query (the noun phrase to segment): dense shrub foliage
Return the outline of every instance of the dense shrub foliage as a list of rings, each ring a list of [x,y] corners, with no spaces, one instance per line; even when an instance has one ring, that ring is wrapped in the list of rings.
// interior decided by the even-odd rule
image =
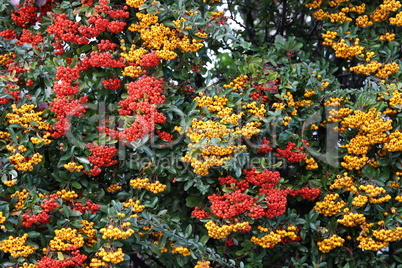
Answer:
[[[400,80],[402,4],[395,0],[372,1],[334,0],[295,1],[208,1],[89,0],[73,1],[57,0],[0,2],[0,266],[33,268],[96,267],[401,267],[402,211],[400,184],[402,173],[402,94]]]

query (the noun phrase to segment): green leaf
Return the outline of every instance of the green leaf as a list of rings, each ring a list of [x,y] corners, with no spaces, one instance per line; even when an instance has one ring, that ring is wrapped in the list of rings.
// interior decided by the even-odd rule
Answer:
[[[202,198],[197,196],[190,196],[186,198],[186,206],[189,207],[195,207],[199,206],[198,207],[202,205]]]
[[[191,233],[192,235],[193,229],[193,228],[191,224],[189,224],[185,230],[186,237],[190,237]]]
[[[78,181],[74,181],[71,183],[72,187],[73,187],[77,189],[81,189],[82,187],[82,186]]]

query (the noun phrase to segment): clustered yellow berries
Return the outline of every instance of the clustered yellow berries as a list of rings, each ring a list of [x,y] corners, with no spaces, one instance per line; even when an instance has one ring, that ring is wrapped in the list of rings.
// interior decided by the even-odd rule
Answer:
[[[389,106],[393,107],[391,108],[396,108],[400,106],[402,103],[402,92],[394,87],[390,87],[391,91],[392,89],[392,93],[391,95],[387,101],[389,102]],[[383,97],[385,96],[381,96],[379,97]]]
[[[345,241],[343,238],[335,234],[334,234],[330,236],[330,237],[318,242],[317,244],[321,252],[326,253],[330,252],[334,248],[342,246]]]
[[[3,224],[6,220],[7,219],[4,215],[2,211],[0,211],[0,224]],[[5,229],[7,228],[3,225],[0,225],[0,229]]]
[[[111,184],[111,185],[107,187],[106,191],[110,193],[113,193],[118,191],[122,189],[122,186],[117,184]]]
[[[349,1],[332,1],[328,2],[315,0],[305,6],[318,9],[312,13],[313,17],[318,20],[328,20],[333,23],[343,24],[352,22],[359,27],[369,27],[375,24],[389,20],[389,24],[393,25],[402,26],[402,12],[397,13],[395,16],[390,18],[392,12],[396,12],[402,5],[400,1],[392,0],[384,0],[369,14],[364,14],[366,11],[366,4],[355,5],[350,2],[348,6],[340,8],[339,12],[332,13],[324,11],[327,7],[323,7],[324,2],[328,5],[330,9],[339,6],[340,3]],[[359,60],[364,57],[367,63],[355,65],[349,69],[355,73],[367,75],[374,75],[381,79],[385,79],[398,72],[400,68],[396,62],[381,63],[377,61],[371,62],[371,58],[375,55],[373,51],[366,51],[370,48],[359,45],[359,38],[354,39],[350,37],[343,38],[339,37],[338,41],[333,40],[338,37],[338,32],[334,31],[327,31],[323,36],[323,44],[333,48],[337,57],[349,59],[357,58]],[[395,40],[395,33],[387,32],[379,36],[379,41],[391,41]],[[355,13],[360,16],[352,15],[349,13]],[[343,33],[350,34],[350,31]]]
[[[30,131],[41,130],[47,130],[50,128],[50,124],[46,123],[41,116],[45,111],[40,111],[36,112],[34,111],[35,105],[31,104],[23,104],[19,109],[14,103],[11,107],[14,112],[6,114],[6,119],[8,124],[19,124],[24,128],[26,132]]]
[[[340,164],[345,168],[351,170],[356,169],[357,171],[369,163],[369,159],[367,154],[374,144],[382,144],[390,139],[386,133],[392,129],[392,119],[385,120],[381,115],[382,114],[373,109],[371,109],[367,112],[357,110],[352,114],[344,118],[340,125],[344,129],[355,129],[359,131],[354,138],[350,140],[349,144],[343,145],[347,150],[348,154],[343,159],[345,160]]]
[[[176,253],[180,254],[184,256],[188,256],[192,254],[191,253],[190,250],[186,247],[180,246],[176,247],[173,247],[173,250],[172,248],[171,253]]]
[[[355,42],[346,42],[346,40],[345,39],[341,39],[337,42],[333,41],[330,39],[326,37],[325,40],[325,45],[328,45],[332,47],[335,51],[336,58],[337,57],[349,59],[353,59],[352,58],[363,54],[364,47],[359,45],[361,39],[357,38],[353,41]],[[328,33],[327,35],[324,36],[328,36]]]
[[[70,172],[82,172],[80,171],[84,168],[83,165],[78,165],[78,164],[74,162],[70,162],[68,163],[63,165],[64,168]]]
[[[194,38],[190,39],[187,35],[182,33],[181,25],[186,23],[186,19],[182,17],[178,21],[174,21],[175,27],[168,27],[158,22],[159,18],[155,15],[138,12],[136,15],[139,21],[138,24],[133,24],[129,26],[128,30],[140,33],[140,38],[143,42],[142,47],[137,49],[133,45],[128,53],[122,53],[121,55],[131,62],[138,64],[138,60],[146,53],[146,49],[154,51],[160,59],[169,60],[173,59],[177,57],[175,50],[179,49],[183,52],[195,52],[203,46],[201,39]],[[185,26],[184,29],[188,30],[192,27]],[[132,5],[138,6],[139,3],[132,3]],[[143,1],[134,1],[143,3]],[[205,36],[203,33],[201,36]]]
[[[27,268],[38,268],[38,265],[36,264],[24,262],[20,267]]]
[[[134,78],[136,78],[144,74],[144,71],[141,66],[125,66],[123,72],[121,73],[125,76],[128,76]]]
[[[242,106],[243,109],[247,109],[247,111],[255,117],[261,120],[264,116],[266,112],[265,106],[264,104],[260,104],[260,106],[258,106],[257,102],[253,101],[253,102],[246,104]]]
[[[123,261],[124,261],[124,254],[121,248],[113,249],[108,249],[106,252],[105,248],[101,248],[95,255],[101,258],[101,260],[97,258],[92,258],[91,260],[90,267],[106,267],[110,266],[106,263],[110,263],[117,264]]]
[[[390,200],[391,198],[392,197],[388,194],[381,197],[377,197],[380,195],[386,193],[386,190],[382,187],[377,187],[373,185],[362,185],[358,188],[361,190],[369,194],[368,197],[369,197],[369,201],[370,203],[374,203],[376,204],[385,202]]]
[[[395,40],[395,33],[391,33],[387,32],[386,33],[380,36],[379,39],[382,41],[391,41]]]
[[[337,220],[337,222],[349,227],[361,225],[365,223],[366,221],[365,215],[358,213],[345,212],[343,215],[343,218]]]
[[[227,106],[228,101],[227,97],[211,96],[213,97],[205,96],[201,93],[195,100],[197,103],[198,107],[205,108],[210,112],[210,120],[200,120],[196,118],[193,119],[191,125],[185,132],[191,142],[188,146],[189,150],[182,159],[185,162],[189,162],[194,169],[195,173],[203,176],[209,174],[209,168],[216,166],[220,166],[231,159],[236,153],[246,149],[245,145],[235,144],[236,139],[243,137],[249,139],[254,135],[260,132],[258,128],[262,124],[258,121],[252,121],[240,126],[240,119],[244,116],[254,116],[260,119],[266,113],[264,106],[258,107],[256,103],[247,104],[242,107],[248,110],[236,114],[232,108]]]
[[[43,120],[41,116],[45,111],[34,111],[35,105],[24,104],[19,108],[14,104],[10,107],[12,107],[13,112],[7,114],[5,118],[8,124],[19,124],[24,130],[24,134],[30,132],[35,132],[37,136],[29,138],[33,144],[45,143],[43,144],[48,144],[52,141],[48,139],[51,134],[47,131],[51,126]],[[21,171],[32,171],[35,165],[39,164],[42,160],[42,154],[36,153],[30,156],[23,153],[27,151],[25,145],[19,145],[7,144],[6,148],[11,154],[8,159],[14,164],[14,169]],[[11,136],[6,132],[0,132],[0,138],[9,141]],[[17,135],[16,139],[21,139]],[[41,138],[37,137],[42,134]]]
[[[134,213],[138,213],[142,212],[145,208],[145,206],[140,204],[142,203],[138,200],[128,199],[127,201],[123,203],[123,205],[125,208],[132,207],[132,212]],[[133,214],[132,217],[136,217],[138,216],[137,214]]]
[[[0,139],[7,141],[9,141],[11,137],[11,134],[7,132],[3,131],[0,131]]]
[[[317,169],[318,167],[318,165],[314,158],[307,158],[305,159],[306,165],[306,169],[309,170]]]
[[[9,160],[13,162],[14,164],[14,169],[18,170],[19,171],[32,171],[35,165],[39,164],[42,160],[42,155],[38,153],[34,153],[30,159],[28,159],[21,154],[19,153],[15,153],[9,157]]]
[[[227,84],[223,85],[224,88],[232,88],[232,90],[236,92],[240,90],[241,89],[243,89],[247,81],[248,77],[247,75],[242,75],[235,78],[235,79]]]
[[[77,198],[78,196],[78,194],[74,191],[68,191],[64,189],[61,190],[56,192],[56,194],[66,202],[70,202]]]
[[[86,236],[84,238],[85,243],[89,246],[91,246],[97,241],[96,234],[97,233],[96,229],[93,228],[94,224],[94,222],[90,222],[86,220],[83,220],[81,221],[82,227],[77,230]]]
[[[328,100],[324,102],[324,106],[340,106],[342,102],[347,101],[348,99],[344,97],[335,98],[331,97],[330,96],[329,100]]]
[[[0,56],[0,65],[6,65],[6,64],[11,62],[13,58],[14,53],[10,52],[9,53],[1,55]]]
[[[153,183],[150,182],[148,178],[138,178],[130,180],[130,186],[135,189],[145,189],[152,192],[156,194],[162,192],[166,189],[167,186],[163,184],[158,181],[156,181]]]
[[[217,117],[221,119],[219,123],[225,124],[229,124],[238,125],[238,121],[240,120],[244,113],[243,112],[235,113],[231,107],[227,107],[228,97],[220,97],[216,95],[212,97],[207,96],[203,96],[199,95],[193,100],[197,102],[197,106],[202,108],[206,107],[208,111],[215,113]]]
[[[63,251],[67,250],[72,247],[76,247],[81,248],[84,244],[84,238],[81,234],[77,233],[77,229],[67,228],[63,228],[61,229],[53,231],[55,232],[55,237],[49,242],[49,246],[50,250],[55,251]]]
[[[391,196],[384,187],[377,186],[372,184],[363,184],[357,185],[360,180],[355,180],[345,172],[343,175],[338,175],[329,188],[334,189],[346,190],[350,192],[349,196],[354,196],[351,203],[352,209],[348,208],[343,200],[335,202],[339,197],[338,193],[329,194],[324,197],[324,201],[316,203],[315,210],[327,216],[333,216],[341,212],[337,222],[347,227],[360,227],[359,236],[355,238],[359,242],[358,247],[365,250],[377,251],[387,247],[389,242],[398,241],[402,239],[402,227],[397,227],[393,230],[384,228],[384,221],[379,221],[376,223],[367,223],[366,214],[354,211],[358,208],[364,206],[368,203],[377,204],[391,200]],[[331,239],[325,239],[317,243],[321,251],[326,253],[335,247],[339,246],[343,243],[339,237],[335,236],[340,244]],[[396,172],[396,180],[391,183],[399,184],[401,172]],[[395,196],[395,201],[402,202],[402,196]],[[396,208],[391,207],[390,212],[396,214]],[[384,211],[384,215],[388,215],[388,211]],[[378,225],[376,230],[375,225]]]
[[[345,189],[348,191],[355,191],[357,190],[353,183],[355,183],[351,175],[350,177],[346,172],[342,175],[337,175],[335,180],[334,181],[330,186],[330,189]]]
[[[399,65],[395,62],[388,63],[384,64],[382,64],[376,61],[374,61],[366,64],[362,64],[355,66],[351,67],[350,70],[355,72],[355,73],[368,75],[371,74],[375,73],[375,76],[382,79],[386,79],[387,78],[393,74],[399,71],[400,69]]]
[[[145,0],[126,0],[126,4],[131,7],[138,8],[140,8],[145,2]]]
[[[273,103],[272,107],[276,110],[283,110],[287,108],[291,108],[290,115],[297,115],[298,112],[297,109],[302,107],[306,107],[310,105],[311,105],[312,101],[311,100],[307,100],[295,101],[293,96],[291,92],[287,91],[284,95],[283,98],[284,102],[281,102]],[[287,126],[292,119],[293,118],[289,116],[285,116],[282,121],[281,124],[285,126]]]
[[[278,230],[272,231],[268,234],[260,238],[258,238],[254,236],[250,239],[251,242],[264,248],[271,248],[282,241],[283,238],[290,238],[288,239],[294,240],[297,238],[297,234],[295,232],[297,227],[293,226],[289,226],[286,230]],[[260,228],[258,228],[260,232],[267,232],[268,228],[257,226]]]
[[[210,261],[198,261],[196,265],[195,264],[194,268],[210,268]]]
[[[108,226],[109,227],[100,229],[100,233],[103,233],[102,238],[105,239],[115,239],[113,240],[120,239],[126,239],[130,236],[134,234],[134,230],[130,228],[131,224],[130,222],[125,222],[118,227],[112,225],[108,225]]]
[[[314,210],[324,215],[325,216],[332,216],[337,214],[341,212],[341,210],[345,207],[346,203],[342,200],[336,202],[335,199],[336,201],[339,197],[339,193],[334,193],[332,194],[327,194],[324,198],[324,200],[320,202],[316,202],[316,205],[314,206]]]
[[[17,201],[14,207],[13,211],[18,211],[25,206],[25,200],[29,197],[29,193],[26,189],[22,189],[24,190],[14,192],[10,197],[12,198],[17,197],[18,200]]]
[[[3,184],[9,187],[10,187],[16,184],[17,182],[17,180],[13,179],[9,180],[7,180],[3,182]]]
[[[358,247],[364,250],[378,251],[378,250],[386,248],[388,246],[388,242],[382,241],[375,241],[373,238],[366,236],[361,235],[356,238],[356,240],[360,242],[359,243]]]
[[[329,111],[329,115],[327,119],[328,122],[341,122],[344,117],[348,116],[353,113],[353,110],[349,108],[340,108],[339,110],[335,109],[333,109]],[[340,129],[341,131],[339,132],[341,132],[345,129]]]
[[[315,96],[315,91],[313,90],[305,90],[304,95],[303,96],[308,98],[309,97],[313,96],[314,94]]]
[[[28,236],[27,232],[25,234],[20,237],[9,236],[8,238],[1,241],[0,242],[0,250],[6,253],[10,253],[10,255],[14,258],[23,257],[27,257],[34,252],[37,248],[32,246],[27,245],[26,243]]]
[[[233,232],[237,232],[241,231],[245,229],[249,226],[249,222],[241,222],[229,225],[223,224],[225,225],[220,226],[215,223],[213,222],[215,221],[208,221],[205,225],[205,226],[208,231],[208,236],[215,239],[221,239],[225,238],[230,234]]]
[[[51,137],[49,136],[51,135],[50,132],[46,132],[41,138],[35,137],[31,137],[30,140],[32,143],[37,145],[42,143],[47,145],[51,143],[51,140],[47,138]]]

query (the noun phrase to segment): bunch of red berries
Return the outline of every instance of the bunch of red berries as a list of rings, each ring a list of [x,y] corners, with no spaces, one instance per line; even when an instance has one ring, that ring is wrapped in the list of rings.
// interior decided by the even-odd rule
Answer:
[[[285,149],[283,149],[277,148],[276,151],[277,152],[276,156],[278,157],[282,157],[292,162],[299,162],[306,158],[306,153],[302,152],[305,149],[302,147],[297,147],[295,143],[291,142],[288,142]]]
[[[34,25],[36,22],[41,20],[41,17],[37,15],[38,11],[38,10],[34,3],[35,3],[35,0],[26,0],[23,5],[19,9],[11,11],[11,18],[17,26],[22,27],[27,27],[31,25]]]
[[[319,189],[315,188],[303,187],[302,189],[296,190],[288,188],[287,191],[290,196],[299,196],[303,198],[304,199],[312,201],[319,197],[321,193]]]
[[[110,42],[110,41],[106,39],[103,39],[99,41],[101,42],[97,44],[97,47],[98,49],[103,51],[112,50],[112,51],[116,49],[117,45],[116,43]]]
[[[113,90],[117,90],[122,87],[122,84],[120,79],[116,78],[109,78],[111,79],[103,80],[102,83],[104,88],[107,89]]]
[[[139,64],[141,67],[148,68],[157,66],[160,63],[160,59],[155,52],[154,52],[146,54],[142,57]]]
[[[46,256],[39,260],[37,267],[40,268],[59,268],[74,267],[78,267],[82,266],[84,262],[88,257],[84,254],[80,254],[79,250],[73,250],[70,252],[70,256],[68,256],[63,259],[53,259],[50,257]]]
[[[111,54],[108,52],[106,52],[92,51],[90,55],[88,60],[89,64],[93,67],[110,67],[115,68],[124,67],[127,65],[123,62],[123,58],[117,59],[113,59]]]
[[[40,50],[38,46],[35,46],[43,42],[43,38],[41,34],[41,33],[38,32],[35,34],[30,31],[31,30],[23,29],[21,34],[16,43],[16,45],[22,45],[26,43],[32,44],[34,48]]]
[[[266,153],[270,152],[273,149],[270,145],[269,147],[270,142],[266,137],[262,137],[262,141],[261,145],[257,151],[257,153]]]
[[[114,139],[119,140],[124,143],[128,143],[134,141],[152,133],[155,129],[155,125],[163,123],[166,121],[166,117],[157,110],[157,105],[164,103],[165,97],[163,94],[163,86],[162,81],[163,80],[148,76],[142,76],[137,80],[128,84],[127,88],[129,96],[125,99],[119,102],[121,108],[117,110],[120,115],[127,116],[135,115],[135,120],[129,127],[122,130],[121,131],[109,128],[105,126],[98,127],[98,131],[105,133]]]
[[[98,209],[102,208],[97,204],[91,201],[90,200],[86,201],[85,205],[82,203],[76,200],[73,200],[72,205],[71,203],[72,210],[75,210],[80,212],[84,214],[86,211],[90,211],[92,214],[96,214]]]
[[[230,193],[226,193],[221,196],[214,194],[208,197],[208,200],[212,203],[211,208],[212,212],[219,217],[225,219],[229,219],[240,214],[244,213],[250,209],[257,198],[251,196],[247,194],[242,193],[238,190]]]
[[[47,223],[49,222],[50,214],[53,210],[60,207],[60,204],[56,202],[54,195],[53,197],[48,197],[42,200],[42,204],[40,206],[43,210],[39,213],[31,215],[25,212],[22,216],[22,226],[26,228],[30,227],[34,224]]]
[[[173,140],[173,136],[172,134],[165,131],[163,131],[157,130],[156,132],[159,138],[165,141],[169,141],[169,142]]]
[[[191,213],[192,216],[198,219],[204,219],[209,218],[212,213],[206,211],[201,209],[202,208],[196,207],[195,207],[193,211]]]
[[[116,164],[118,160],[113,160],[114,157],[117,151],[118,150],[114,147],[98,145],[91,143],[90,143],[86,145],[86,147],[91,153],[91,154],[88,158],[89,162],[95,167],[89,172],[84,171],[84,174],[85,173],[92,176],[97,176],[101,171],[100,167],[110,166]]]
[[[0,32],[0,36],[4,37],[3,38],[3,39],[7,39],[10,40],[15,39],[17,38],[17,34],[16,34],[15,30],[11,29],[7,29],[5,30],[4,30]]]

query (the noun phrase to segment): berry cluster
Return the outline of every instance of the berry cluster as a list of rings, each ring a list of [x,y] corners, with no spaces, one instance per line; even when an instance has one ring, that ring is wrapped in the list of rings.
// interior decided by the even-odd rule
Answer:
[[[260,238],[253,236],[250,241],[257,245],[258,245],[264,248],[272,248],[276,245],[280,243],[284,244],[300,240],[302,238],[296,234],[297,228],[294,226],[290,226],[285,230],[279,228]],[[259,226],[257,227],[260,232],[268,232],[268,228],[262,227],[263,226]]]
[[[163,123],[166,121],[166,117],[161,113],[157,111],[157,105],[162,104],[164,100],[162,80],[148,76],[143,76],[135,81],[128,84],[127,88],[129,96],[125,99],[120,101],[121,108],[118,111],[120,115],[127,116],[135,115],[135,121],[128,127],[121,131],[109,128],[104,126],[98,127],[98,130],[107,134],[114,139],[119,140],[124,143],[129,143],[152,133],[155,129],[155,125]]]
[[[305,149],[302,147],[297,147],[295,143],[291,142],[288,142],[285,149],[283,149],[277,148],[276,151],[277,152],[276,156],[278,157],[282,157],[292,162],[299,162],[306,158],[306,153],[301,152]]]
[[[79,82],[74,80],[80,79],[80,72],[79,68],[74,68],[61,66],[57,70],[53,90],[56,94],[56,97],[53,102],[50,102],[50,110],[55,112],[55,116],[58,120],[52,127],[51,131],[53,138],[58,138],[66,134],[71,126],[68,116],[76,116],[81,117],[86,111],[86,106],[82,104],[88,101],[87,96],[76,99],[75,98],[79,90]]]
[[[208,231],[208,236],[215,239],[223,239],[233,232],[247,232],[251,230],[251,227],[248,222],[241,222],[233,224],[218,226],[215,222],[211,220],[206,223],[205,226]]]
[[[220,184],[233,191],[224,193],[223,195],[213,194],[207,198],[211,203],[211,213],[196,206],[191,215],[200,219],[208,218],[212,215],[229,220],[241,216],[247,216],[256,219],[264,217],[272,218],[283,214],[286,210],[287,200],[287,196],[298,196],[311,201],[319,197],[320,193],[319,189],[304,187],[298,190],[287,188],[283,190],[277,188],[280,179],[280,175],[278,171],[264,170],[259,173],[255,168],[243,171],[244,179],[239,181],[230,176],[219,178]],[[250,192],[254,192],[258,189],[257,193],[254,197]]]
[[[75,210],[80,212],[84,214],[86,211],[90,211],[92,214],[96,214],[98,209],[102,208],[97,204],[89,200],[88,202],[87,200],[84,206],[83,203],[76,200],[73,200],[72,204],[70,205],[72,208],[72,210]]]
[[[167,141],[171,142],[173,140],[173,136],[172,134],[165,131],[156,130],[156,132],[159,138],[165,141]]]
[[[249,210],[256,200],[256,197],[252,197],[247,194],[243,194],[238,190],[230,193],[226,193],[221,196],[214,194],[208,197],[208,200],[212,203],[211,207],[212,213],[221,218],[225,219],[229,219],[240,214],[242,214]]]
[[[38,13],[38,9],[35,5],[35,0],[25,0],[23,6],[16,10],[13,10],[11,14],[11,18],[17,26],[22,27],[27,27],[36,23],[36,22],[41,20],[41,17],[36,13]]]
[[[163,184],[158,181],[151,183],[148,178],[138,178],[130,180],[130,186],[135,189],[145,189],[152,192],[156,194],[162,192],[166,189],[167,186]]]
[[[98,176],[101,171],[100,167],[104,167],[114,165],[117,163],[117,160],[112,160],[117,152],[117,148],[104,145],[104,146],[91,143],[90,143],[86,145],[86,147],[91,153],[91,155],[87,157],[89,161],[93,166],[93,167],[90,172],[84,171],[84,173],[89,175],[92,176]]]
[[[118,45],[115,43],[111,42],[111,41],[106,39],[102,39],[97,45],[97,48],[102,51],[113,50],[111,51],[115,50]]]
[[[109,225],[105,228],[100,229],[100,233],[103,233],[102,238],[105,239],[110,239],[114,240],[121,239],[126,239],[130,236],[134,234],[134,230],[130,228],[129,228],[131,224],[129,222],[125,222],[120,227],[112,226],[114,225]]]
[[[266,153],[270,152],[273,149],[270,145],[269,147],[270,142],[266,137],[262,137],[262,142],[260,147],[258,148],[257,153]]]
[[[192,216],[198,219],[205,219],[209,218],[212,214],[213,213],[210,213],[198,207],[195,207],[193,211],[191,212],[191,216]]]
[[[121,80],[117,78],[109,78],[111,79],[104,80],[103,79],[102,84],[105,89],[116,90],[117,90],[122,87]]]
[[[55,197],[56,196],[54,196],[43,199],[42,203],[40,206],[43,210],[39,213],[31,215],[25,212],[22,216],[22,226],[26,228],[30,227],[34,224],[47,223],[49,222],[50,214],[53,210],[60,207],[60,204],[56,202]]]
[[[101,0],[95,8],[96,12],[90,15],[88,21],[89,25],[81,25],[77,22],[69,19],[66,14],[54,14],[54,19],[52,24],[48,26],[47,30],[48,34],[52,34],[56,40],[53,44],[56,50],[55,54],[64,54],[64,47],[62,46],[62,42],[81,44],[88,44],[91,38],[97,38],[102,32],[118,33],[122,32],[127,23],[125,22],[117,20],[121,18],[127,18],[130,13],[124,10],[128,7],[123,6],[123,10],[119,9],[116,10],[111,8],[106,0]],[[116,47],[107,42],[101,42],[101,50],[107,49]]]
[[[58,259],[53,259],[50,257],[46,256],[39,260],[37,267],[44,268],[58,268],[77,267],[83,265],[84,261],[88,258],[87,255],[82,254],[77,250],[73,250],[69,251],[69,256],[65,257],[62,260]]]

